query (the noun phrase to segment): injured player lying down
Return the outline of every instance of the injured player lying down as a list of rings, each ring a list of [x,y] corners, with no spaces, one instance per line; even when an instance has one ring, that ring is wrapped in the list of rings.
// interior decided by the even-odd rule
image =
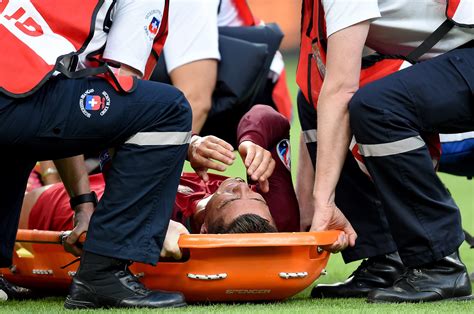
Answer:
[[[288,232],[299,231],[299,210],[291,179],[290,166],[289,126],[287,119],[268,106],[254,106],[241,120],[238,128],[237,137],[239,145],[238,150],[246,166],[250,181],[258,184],[248,184],[240,178],[229,178],[218,175],[205,173],[204,169],[195,169],[200,175],[192,173],[185,173],[181,176],[170,224],[164,246],[167,251],[166,256],[181,257],[176,244],[180,234],[188,232],[185,225],[194,233],[247,233],[270,232]],[[55,184],[50,186],[39,188],[26,195],[20,219],[20,228],[60,231],[73,229],[73,213],[69,204],[69,198],[62,184]],[[100,198],[104,192],[105,184],[102,174],[90,176],[90,187]],[[205,147],[213,147],[214,143],[209,143],[207,138],[194,137],[192,141],[190,150],[198,154]]]

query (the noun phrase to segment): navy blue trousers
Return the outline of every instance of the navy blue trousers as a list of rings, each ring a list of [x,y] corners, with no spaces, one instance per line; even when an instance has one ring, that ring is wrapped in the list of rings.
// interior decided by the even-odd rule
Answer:
[[[29,173],[37,160],[58,159],[89,152],[94,152],[113,147],[116,152],[106,176],[106,187],[104,195],[91,220],[85,246],[86,251],[117,258],[153,264],[157,262],[169,221],[182,167],[187,151],[191,128],[191,108],[181,92],[169,85],[139,80],[137,89],[129,95],[118,94],[106,81],[95,78],[73,80],[57,77],[47,82],[42,88],[31,96],[19,100],[0,95],[0,163],[3,167],[0,186],[0,267],[10,266],[22,201]]]
[[[464,239],[459,210],[451,197],[436,174],[426,145],[421,137],[422,133],[453,133],[474,130],[474,48],[456,49],[446,54],[418,64],[374,82],[360,89],[350,101],[350,123],[369,172],[375,184],[375,188],[382,203],[391,233],[403,262],[409,266],[416,266],[438,260],[456,250]],[[364,218],[364,209],[360,208],[359,220]]]
[[[365,258],[391,253],[397,250],[396,246],[389,231],[388,223],[385,216],[381,203],[378,197],[373,183],[368,176],[363,173],[348,150],[348,154],[345,161],[340,178],[336,187],[336,196],[335,203],[349,220],[354,228],[358,235],[355,248],[348,248],[341,252],[344,260],[346,263]],[[313,167],[315,167],[317,146],[316,138],[317,122],[317,114],[315,108],[309,104],[301,92],[300,92],[297,99],[299,116],[305,142],[312,161]]]

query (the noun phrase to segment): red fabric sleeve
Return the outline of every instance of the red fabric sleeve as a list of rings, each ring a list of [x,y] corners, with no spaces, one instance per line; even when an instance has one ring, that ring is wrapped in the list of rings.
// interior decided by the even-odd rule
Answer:
[[[237,135],[238,143],[248,140],[257,144],[262,147],[267,148],[267,149],[276,145],[283,138],[289,138],[289,133],[290,125],[288,120],[282,115],[269,106],[265,105],[254,105],[242,118],[238,126]]]
[[[268,193],[263,193],[257,187],[257,191],[263,196],[267,203],[278,230],[281,232],[294,232],[299,231],[300,225],[300,219],[299,208],[292,182],[291,174],[289,134],[290,125],[287,119],[282,115],[269,106],[263,105],[256,105],[242,118],[239,124],[237,137],[239,142],[249,140],[257,144],[270,151],[276,163],[275,169],[272,175],[269,179],[270,188]]]

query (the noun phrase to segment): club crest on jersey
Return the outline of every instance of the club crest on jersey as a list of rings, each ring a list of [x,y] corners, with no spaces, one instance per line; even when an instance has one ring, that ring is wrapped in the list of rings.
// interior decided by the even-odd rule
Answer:
[[[157,34],[158,34],[161,22],[162,15],[161,11],[157,10],[153,10],[149,12],[148,12],[145,17],[147,27],[146,25],[144,28],[147,36],[152,42]]]
[[[80,109],[83,114],[89,119],[96,111],[101,116],[105,115],[108,110],[110,106],[110,98],[107,92],[103,91],[100,95],[95,93],[94,89],[89,89],[84,92],[81,96],[79,102]]]
[[[277,145],[277,153],[281,161],[285,166],[288,170],[291,170],[291,162],[290,145],[289,141],[286,139],[282,139]]]

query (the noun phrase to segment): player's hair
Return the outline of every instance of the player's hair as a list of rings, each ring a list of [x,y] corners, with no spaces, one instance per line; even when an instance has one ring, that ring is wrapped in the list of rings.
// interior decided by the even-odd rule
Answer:
[[[251,233],[274,233],[278,232],[276,228],[271,225],[269,221],[256,214],[245,214],[240,216],[239,216],[229,224],[225,226],[223,219],[218,219],[213,223],[209,225],[208,229],[208,233],[213,234],[220,234]]]

